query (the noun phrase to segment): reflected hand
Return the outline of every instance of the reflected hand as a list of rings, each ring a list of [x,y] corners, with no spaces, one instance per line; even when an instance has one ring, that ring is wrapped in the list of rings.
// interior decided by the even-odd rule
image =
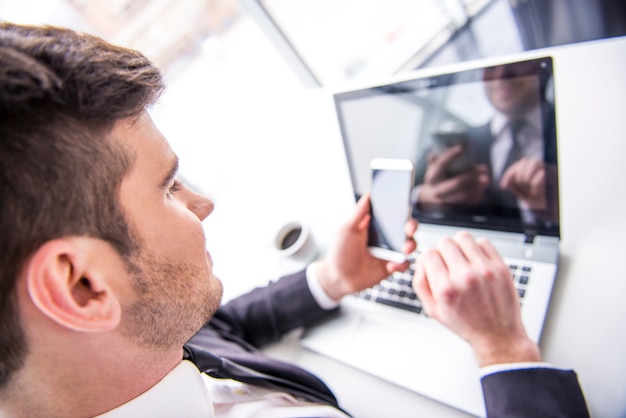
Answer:
[[[428,163],[423,183],[420,187],[418,199],[421,204],[476,204],[483,198],[485,191],[490,183],[490,177],[488,173],[488,168],[484,165],[478,165],[473,169],[466,172],[450,178],[447,177],[447,168],[451,161],[463,151],[462,146],[457,146],[447,149],[439,155],[431,154],[428,157]]]
[[[546,180],[546,166],[543,160],[524,158],[517,161],[508,168],[502,176],[499,187],[512,193],[519,199],[526,203],[530,209],[537,211],[545,211],[547,207]]]
[[[464,339],[471,345],[481,367],[491,364],[526,361],[540,361],[539,348],[528,337],[521,320],[519,299],[509,269],[491,243],[486,239],[476,240],[467,232],[463,230],[453,238],[445,238],[440,241],[436,248],[423,251],[417,261],[413,287],[429,316],[438,320],[451,330]]]
[[[389,262],[376,258],[369,253],[367,246],[368,227],[370,220],[370,205],[369,194],[365,193],[358,201],[354,213],[347,223],[343,225],[339,231],[337,239],[326,257],[316,263],[316,270],[319,281],[326,293],[334,300],[340,300],[343,296],[369,288],[396,271],[404,271],[408,266],[408,262],[400,263]],[[413,252],[417,246],[413,237],[417,229],[417,221],[412,219],[405,225],[405,232],[407,239],[402,250],[407,254]]]

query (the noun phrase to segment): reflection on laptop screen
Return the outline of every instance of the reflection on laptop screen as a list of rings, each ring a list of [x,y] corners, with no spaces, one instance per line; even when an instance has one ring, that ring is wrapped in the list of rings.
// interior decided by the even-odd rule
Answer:
[[[415,186],[412,191],[413,215],[421,222],[525,233],[530,238],[539,235],[559,236],[558,182],[555,111],[551,57],[536,59],[422,78],[335,94],[335,102],[356,197],[369,189],[369,163],[374,158],[405,158],[414,161],[416,169]]]

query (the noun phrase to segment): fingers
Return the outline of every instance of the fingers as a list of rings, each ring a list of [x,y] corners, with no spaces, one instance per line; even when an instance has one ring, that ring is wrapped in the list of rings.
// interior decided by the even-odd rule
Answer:
[[[496,277],[504,275],[508,277],[508,268],[496,249],[490,241],[485,238],[481,238],[477,240],[467,231],[460,231],[454,238],[453,242],[458,246],[458,250],[463,254],[465,261],[453,266],[461,272],[459,280],[463,280],[466,282],[458,284],[464,286],[471,284],[467,282],[477,280],[491,280]]]
[[[500,186],[502,189],[509,190],[514,192],[527,193],[531,190],[536,190],[541,188],[545,181],[545,165],[541,160],[524,158],[516,162],[507,169],[500,180]]]
[[[450,305],[461,292],[465,292],[485,280],[490,281],[496,277],[509,277],[508,268],[493,245],[486,239],[475,240],[467,231],[462,231],[453,238],[443,238],[437,245],[436,249],[430,249],[422,253],[417,263],[413,286],[421,301],[424,296],[431,312],[436,309],[437,304]]]
[[[469,175],[464,174],[439,182],[436,186],[436,196],[440,199],[444,201],[449,201],[456,196],[461,194],[462,195],[466,193],[466,186],[472,183],[471,179],[468,179]]]
[[[473,196],[485,190],[488,185],[490,180],[488,175],[482,175],[474,170],[440,182],[437,186],[436,196],[445,202],[456,203],[462,203],[467,202],[473,199]]]
[[[402,250],[403,254],[410,254],[414,252],[417,248],[417,243],[414,238],[410,237],[409,236],[403,245]]]
[[[370,218],[370,197],[369,192],[365,192],[359,199],[356,204],[355,210],[352,216],[349,221],[349,226],[358,230],[362,230],[367,228]]]
[[[491,179],[484,166],[477,166],[475,169],[448,179],[442,179],[437,182],[432,182],[428,185],[430,198],[429,203],[458,203],[473,204],[478,202],[483,197],[484,193],[491,181]],[[420,193],[420,201],[423,197]]]
[[[500,187],[504,189],[518,189],[523,182],[524,173],[526,169],[526,166],[529,160],[524,158],[517,161],[510,166],[506,170],[502,175],[500,182]]]
[[[417,247],[417,244],[414,237],[417,230],[419,224],[417,220],[412,218],[405,224],[405,234],[407,238],[403,246],[402,250],[404,254],[409,254],[415,251]]]
[[[500,255],[497,250],[491,242],[485,238],[479,238],[476,242],[481,249],[483,253],[486,258],[494,267],[497,271],[497,276],[506,278],[512,284],[512,279],[510,270]]]
[[[544,169],[539,169],[532,173],[529,181],[529,185],[531,192],[535,194],[540,193],[545,193],[545,185],[546,173]]]
[[[410,254],[416,250],[417,246],[414,236],[417,230],[418,225],[418,221],[415,219],[410,219],[405,225],[406,240],[403,245],[402,250],[403,254]],[[408,261],[401,263],[395,263],[391,262],[387,263],[386,267],[389,274],[398,271],[405,271],[409,266],[409,262]]]
[[[491,183],[491,177],[489,168],[485,165],[480,164],[476,166],[475,171],[476,175],[478,179],[478,182],[483,190],[485,190]]]
[[[469,232],[465,231],[460,231],[455,237],[454,241],[458,244],[460,249],[463,253],[468,263],[473,264],[481,270],[484,268],[483,264],[487,261],[487,257],[482,248],[474,239]]]
[[[412,218],[405,224],[405,228],[404,232],[407,237],[413,237],[415,234],[417,230],[419,224],[417,220],[417,219]]]
[[[423,308],[429,316],[435,317],[435,308],[436,304],[432,292],[429,279],[424,266],[433,263],[437,264],[438,253],[434,250],[430,249],[423,252],[418,260],[412,284],[412,286],[422,304]],[[431,274],[437,274],[438,269],[443,269],[445,275],[445,265],[433,268],[429,268]],[[439,274],[441,274],[443,270],[439,270]],[[431,276],[435,278],[439,276]]]
[[[493,262],[501,261],[502,259],[500,255],[496,249],[493,245],[488,239],[484,238],[480,238],[476,240],[477,245],[479,245],[483,252],[486,258]]]
[[[537,184],[540,180],[544,173],[543,164],[541,161],[535,159],[531,160],[526,159],[528,160],[524,160],[516,177],[517,182],[522,185],[525,189],[529,190],[533,190],[533,184]]]
[[[409,263],[408,261],[402,262],[404,263],[399,263],[388,261],[385,266],[386,272],[387,270],[388,275],[390,275],[396,272],[400,272],[407,271],[405,270],[409,267]]]
[[[426,175],[426,182],[431,183],[435,183],[439,182],[445,178],[446,169],[449,164],[456,156],[462,152],[462,146],[458,145],[447,149],[438,155],[430,154],[428,158],[428,165]]]
[[[444,167],[448,165],[453,159],[463,151],[463,145],[456,145],[441,152],[437,158],[437,162]]]
[[[468,260],[456,241],[446,236],[445,238],[441,239],[437,245],[437,249],[440,253],[443,260],[447,266],[448,271],[453,272],[459,271],[463,267],[468,264]]]
[[[509,190],[511,189],[513,184],[513,180],[515,176],[515,168],[517,164],[518,163],[513,163],[502,175],[499,184],[500,188],[504,189],[505,190]]]

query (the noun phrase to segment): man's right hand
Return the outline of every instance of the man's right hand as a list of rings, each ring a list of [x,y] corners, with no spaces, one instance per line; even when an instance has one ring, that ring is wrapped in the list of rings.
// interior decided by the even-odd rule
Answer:
[[[462,231],[453,238],[443,238],[435,248],[423,251],[417,261],[413,287],[423,304],[425,310],[429,316],[438,320],[469,343],[472,347],[481,367],[493,364],[542,361],[539,348],[527,335],[521,320],[519,297],[514,287],[512,277],[508,267],[490,242],[485,239],[475,240],[468,232]]]
[[[373,286],[396,271],[404,271],[408,268],[409,262],[397,263],[380,259],[373,256],[368,249],[367,243],[368,225],[371,220],[370,209],[370,193],[364,193],[357,203],[353,215],[340,229],[333,244],[324,258],[315,262],[318,280],[323,289],[330,298],[337,301],[349,294],[354,293]],[[417,220],[411,218],[405,225],[405,231],[406,240],[403,247],[403,252],[408,255],[416,249],[416,243],[414,238],[418,225]]]
[[[478,165],[473,169],[459,175],[449,178],[447,175],[447,168],[451,161],[461,153],[463,148],[459,145],[447,149],[439,155],[429,154],[427,167],[423,183],[420,186],[420,190],[418,200],[420,204],[432,204],[436,205],[445,204],[477,204],[483,197],[485,191],[490,183],[490,177],[488,173],[488,168],[484,165]]]

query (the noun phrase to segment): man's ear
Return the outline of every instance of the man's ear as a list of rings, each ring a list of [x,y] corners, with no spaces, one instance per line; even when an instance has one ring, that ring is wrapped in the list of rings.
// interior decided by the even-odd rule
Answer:
[[[63,326],[77,331],[94,332],[113,330],[119,323],[121,318],[121,306],[107,281],[107,271],[101,267],[107,263],[95,265],[89,261],[93,259],[92,252],[97,250],[97,246],[93,245],[93,239],[80,237],[70,237],[48,241],[37,250],[27,263],[25,279],[28,293],[33,303],[44,315]]]

